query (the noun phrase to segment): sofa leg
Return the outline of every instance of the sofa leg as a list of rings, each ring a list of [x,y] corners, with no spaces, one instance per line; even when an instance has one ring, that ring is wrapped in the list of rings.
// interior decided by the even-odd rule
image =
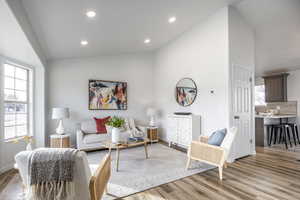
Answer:
[[[187,171],[190,165],[191,159],[189,156],[187,162],[186,167],[186,169]]]
[[[219,168],[219,177],[221,181],[223,178],[223,167],[221,166],[217,167]]]

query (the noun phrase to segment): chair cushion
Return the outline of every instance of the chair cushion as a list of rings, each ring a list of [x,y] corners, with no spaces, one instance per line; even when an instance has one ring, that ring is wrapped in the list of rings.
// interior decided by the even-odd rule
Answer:
[[[96,125],[97,133],[100,134],[106,134],[107,132],[105,124],[107,123],[110,118],[110,115],[109,117],[103,118],[95,118],[94,116],[95,123],[96,121]]]
[[[83,143],[88,144],[99,143],[104,141],[110,139],[110,135],[108,134],[88,134],[84,136],[83,139]]]
[[[208,140],[208,144],[212,145],[219,146],[221,145],[226,135],[227,131],[226,129],[220,129],[222,130],[218,130],[213,133],[212,134],[209,138]]]

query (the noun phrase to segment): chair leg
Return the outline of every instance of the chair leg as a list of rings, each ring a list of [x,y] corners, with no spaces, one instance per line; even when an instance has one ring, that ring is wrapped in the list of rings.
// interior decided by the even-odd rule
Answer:
[[[219,177],[221,181],[223,178],[223,167],[221,166],[217,167],[219,168]]]
[[[108,190],[106,185],[104,192],[104,194],[108,195],[106,194],[108,194]]]
[[[191,159],[189,156],[187,162],[186,167],[186,169],[187,171],[190,165]]]

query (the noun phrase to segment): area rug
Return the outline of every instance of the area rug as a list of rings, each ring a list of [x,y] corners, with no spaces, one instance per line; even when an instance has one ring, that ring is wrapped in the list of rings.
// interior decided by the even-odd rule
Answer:
[[[108,192],[113,196],[107,195],[103,198],[109,200],[127,196],[139,192],[167,183],[214,168],[215,167],[202,163],[192,161],[190,169],[186,171],[185,167],[187,159],[186,153],[181,152],[158,143],[154,144],[148,146],[149,159],[145,159],[144,146],[120,150],[120,158],[119,171],[116,173],[116,152],[112,150],[112,175],[108,185]],[[92,171],[94,172],[102,159],[108,151],[103,151],[88,152],[88,160]]]

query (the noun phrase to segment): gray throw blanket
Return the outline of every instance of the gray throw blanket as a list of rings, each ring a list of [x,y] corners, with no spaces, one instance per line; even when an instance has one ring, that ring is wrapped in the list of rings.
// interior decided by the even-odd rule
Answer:
[[[29,160],[29,186],[30,184],[29,193],[29,200],[69,200],[74,199],[75,191],[75,186],[73,181],[73,177],[76,154],[79,151],[75,149],[51,148],[47,148],[43,149],[38,149],[33,152]]]

